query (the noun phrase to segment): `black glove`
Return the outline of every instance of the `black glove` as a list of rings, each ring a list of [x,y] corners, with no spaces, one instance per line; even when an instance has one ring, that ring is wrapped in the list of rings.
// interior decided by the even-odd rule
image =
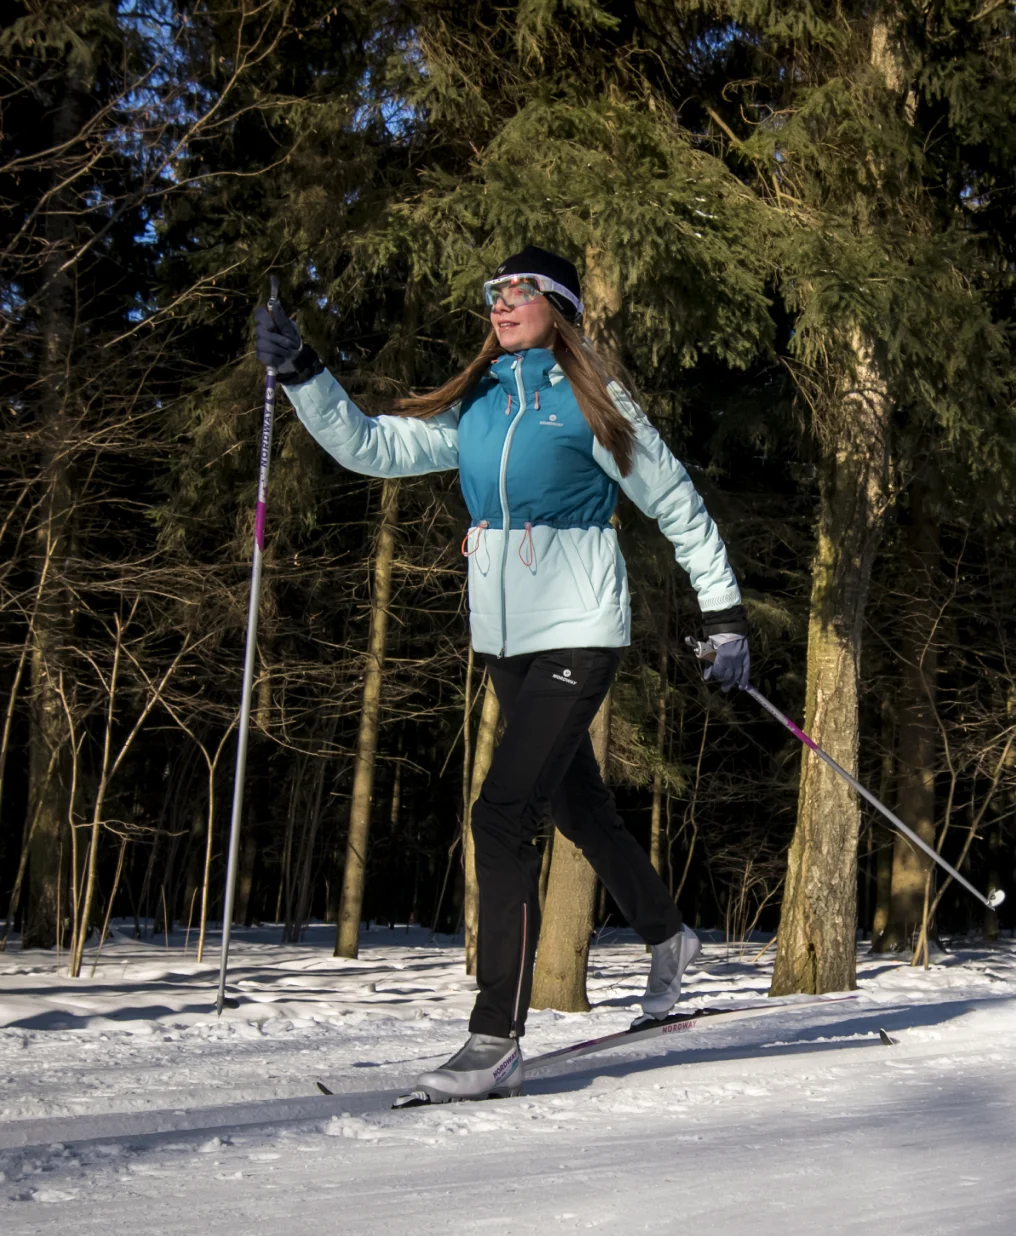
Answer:
[[[256,332],[256,358],[266,366],[275,369],[283,385],[298,385],[322,372],[325,368],[313,348],[303,342],[296,324],[288,317],[280,305],[276,302],[271,309],[260,307],[255,312]]]
[[[708,637],[716,652],[715,659],[706,666],[704,673],[704,680],[714,679],[721,684],[722,692],[727,693],[735,686],[742,689],[747,688],[750,682],[750,654],[747,637],[741,634],[731,633],[715,633]]]

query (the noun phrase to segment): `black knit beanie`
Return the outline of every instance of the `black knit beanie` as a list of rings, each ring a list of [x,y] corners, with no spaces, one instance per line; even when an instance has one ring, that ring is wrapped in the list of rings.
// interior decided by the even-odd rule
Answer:
[[[534,274],[544,276],[559,284],[573,294],[576,303],[553,291],[546,293],[547,298],[570,321],[576,320],[581,312],[581,294],[578,273],[574,264],[564,257],[535,246],[526,246],[523,250],[507,259],[498,266],[494,277],[499,278],[510,275]]]

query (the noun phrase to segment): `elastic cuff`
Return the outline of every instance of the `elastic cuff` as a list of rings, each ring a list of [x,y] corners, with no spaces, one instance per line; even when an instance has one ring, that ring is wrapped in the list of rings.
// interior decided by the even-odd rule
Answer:
[[[714,634],[725,633],[745,635],[749,635],[749,627],[746,617],[746,613],[743,605],[739,604],[723,610],[705,612],[702,616],[702,627],[704,634],[707,639]]]
[[[280,382],[286,387],[299,385],[317,376],[324,371],[325,367],[314,349],[308,344],[304,344],[289,364],[292,366],[292,372],[279,373]]]

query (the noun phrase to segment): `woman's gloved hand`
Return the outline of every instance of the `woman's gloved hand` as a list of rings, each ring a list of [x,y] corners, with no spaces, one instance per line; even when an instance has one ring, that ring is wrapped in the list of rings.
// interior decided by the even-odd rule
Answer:
[[[744,690],[750,684],[750,652],[747,638],[744,634],[726,633],[714,633],[709,636],[709,641],[715,649],[715,658],[707,664],[704,673],[704,680],[714,680],[721,685],[721,690],[726,693],[736,686]]]
[[[257,359],[267,367],[275,369],[281,382],[285,385],[297,385],[310,379],[323,371],[324,367],[313,348],[303,342],[296,324],[286,314],[279,303],[275,303],[271,308],[259,307],[255,314]]]

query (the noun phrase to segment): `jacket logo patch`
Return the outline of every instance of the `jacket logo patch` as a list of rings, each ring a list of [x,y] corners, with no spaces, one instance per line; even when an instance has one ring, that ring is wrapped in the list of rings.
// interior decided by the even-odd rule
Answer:
[[[579,684],[571,677],[572,671],[567,669],[565,669],[562,674],[553,673],[552,677],[556,680],[561,681],[568,685],[575,686]]]
[[[548,418],[539,422],[540,426],[559,427],[563,427],[563,423],[558,420],[555,414],[551,414]]]

